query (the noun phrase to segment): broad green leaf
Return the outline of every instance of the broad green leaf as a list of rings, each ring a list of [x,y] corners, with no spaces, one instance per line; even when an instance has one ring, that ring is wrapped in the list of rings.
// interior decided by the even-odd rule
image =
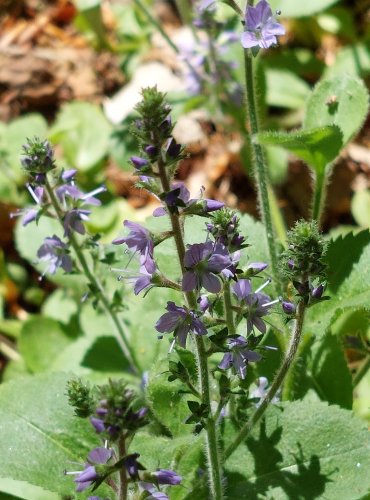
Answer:
[[[59,322],[53,319],[41,316],[37,316],[27,320],[24,322],[19,341],[19,348],[28,368],[33,372],[38,372],[47,371],[55,358],[69,345],[73,342],[73,338],[68,335]]]
[[[18,253],[35,267],[42,276],[48,266],[46,262],[38,262],[37,253],[45,238],[55,235],[63,239],[63,234],[59,223],[54,219],[46,217],[42,217],[36,226],[35,222],[23,227],[20,220],[17,223],[15,233],[15,242]],[[66,274],[62,269],[58,269],[55,275],[46,274],[47,279],[60,285],[70,287],[82,294],[86,291],[86,280],[84,276],[80,275]]]
[[[305,397],[309,391],[316,393],[319,399],[326,401],[330,404],[335,404],[347,409],[351,409],[353,396],[352,378],[348,367],[340,341],[336,336],[329,334],[316,339],[310,336],[305,339],[303,349],[300,350],[298,359],[292,368],[293,372],[288,379],[292,384],[290,396],[291,399],[301,399]]]
[[[318,175],[322,174],[326,166],[334,160],[340,152],[342,145],[342,135],[339,127],[333,125],[315,129],[294,131],[289,133],[283,132],[265,132],[257,135],[257,139],[260,144],[280,146],[290,151],[304,161],[316,171]]]
[[[186,436],[173,439],[166,438],[143,433],[139,433],[134,438],[132,445],[132,449],[140,453],[143,464],[150,470],[155,470],[159,468],[175,469],[183,478],[180,486],[171,488],[169,493],[171,500],[182,500],[187,492],[198,477],[198,471],[201,464],[202,452],[202,436]]]
[[[351,234],[341,236],[330,243],[326,259],[328,264],[328,288],[325,293],[331,299],[315,305],[308,310],[304,329],[316,336],[321,336],[325,334],[333,323],[343,312],[352,310],[369,310],[370,298],[370,286],[368,278],[370,274],[370,232],[366,230],[355,235]]]
[[[78,313],[79,305],[77,304],[77,300],[72,297],[68,290],[64,289],[58,289],[48,296],[48,297],[44,303],[42,309],[42,313],[43,315],[56,320],[65,325],[69,324],[73,317]]]
[[[269,2],[273,11],[279,9],[282,13],[282,17],[307,17],[322,11],[335,4],[338,3],[338,0],[312,0],[308,2],[303,1],[291,0],[272,0]]]
[[[111,126],[105,117],[101,109],[94,104],[82,102],[72,102],[64,106],[58,115],[55,124],[50,132],[50,136],[53,141],[62,144],[64,154],[68,162],[74,167],[83,171],[87,171],[94,167],[107,155],[109,148],[109,139],[111,131]]]
[[[370,434],[365,423],[353,416],[351,412],[320,402],[303,402],[283,403],[267,411],[266,418],[255,429],[245,444],[241,445],[226,463],[228,491],[229,498],[245,498],[246,494],[249,499],[266,498],[278,500],[327,498],[331,499],[356,500],[367,497],[370,487],[370,477],[368,473],[370,465]]]
[[[355,192],[351,202],[351,212],[357,224],[363,227],[370,227],[370,190],[363,190]]]
[[[156,364],[149,374],[147,390],[147,396],[151,408],[158,421],[171,432],[172,436],[179,436],[191,433],[194,427],[194,424],[185,424],[184,422],[191,413],[187,405],[187,401],[196,399],[192,394],[183,394],[178,392],[181,390],[186,390],[186,386],[179,381],[168,382],[169,371],[168,370],[168,358],[162,358]]]
[[[368,92],[363,82],[359,79],[353,76],[347,75],[341,75],[330,79],[325,79],[320,81],[315,87],[307,102],[304,121],[303,128],[308,130],[317,127],[323,127],[329,125],[337,125],[343,133],[343,146],[359,131],[365,119],[368,109]]]
[[[324,78],[327,79],[337,76],[341,76],[344,74],[350,74],[365,77],[370,73],[370,47],[364,43],[359,43],[354,45],[345,46],[338,51],[334,64],[327,67],[324,73]]]
[[[47,123],[41,114],[36,113],[33,113],[17,118],[0,131],[0,147],[5,153],[5,160],[0,158],[1,169],[8,178],[18,182],[23,178],[23,174],[20,162],[21,155],[23,150],[22,145],[26,143],[26,138],[40,137],[42,140],[47,134]]]
[[[0,477],[23,481],[56,493],[61,497],[65,495],[74,497],[75,485],[72,478],[63,474],[63,470],[73,468],[72,462],[84,463],[87,455],[93,448],[101,444],[88,421],[75,417],[73,410],[68,404],[66,394],[66,384],[72,375],[59,373],[26,377],[0,385],[0,432],[2,437],[0,443],[0,455],[7,458],[0,461]],[[82,493],[81,500],[89,495]]]
[[[310,88],[306,82],[287,69],[267,68],[266,71],[267,96],[266,97],[268,105],[291,109],[295,109],[303,107],[310,92]]]
[[[1,500],[14,500],[18,499],[33,500],[59,500],[57,493],[49,492],[39,487],[30,484],[24,481],[16,481],[12,479],[6,478],[0,478],[0,496]]]

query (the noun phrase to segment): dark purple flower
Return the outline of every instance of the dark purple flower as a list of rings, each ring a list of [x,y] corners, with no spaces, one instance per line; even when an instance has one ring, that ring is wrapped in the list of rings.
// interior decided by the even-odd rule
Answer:
[[[186,348],[186,341],[188,333],[191,332],[198,335],[204,335],[208,332],[205,326],[194,311],[189,310],[183,307],[177,306],[174,302],[169,301],[166,308],[168,312],[162,315],[157,322],[155,326],[156,330],[161,333],[168,333],[173,332],[179,343],[182,347]]]
[[[253,262],[255,263],[250,263],[247,268],[247,270],[251,270],[252,271],[254,275],[259,273],[266,269],[268,266],[268,264],[261,262]]]
[[[153,475],[158,483],[159,484],[173,485],[177,485],[181,483],[182,479],[182,477],[180,476],[175,472],[171,470],[165,469],[158,469],[157,471],[153,473]]]
[[[53,237],[49,237],[45,238],[44,242],[38,250],[37,252],[37,256],[41,261],[45,261],[49,262],[48,269],[43,273],[48,272],[54,275],[59,267],[68,273],[72,271],[72,261],[68,253],[68,249],[67,245],[60,240],[60,238],[53,234]]]
[[[82,235],[84,235],[86,231],[83,223],[89,220],[89,216],[91,213],[91,211],[82,209],[75,208],[65,213],[63,220],[64,236],[69,238],[74,231]]]
[[[144,149],[144,150],[149,156],[153,156],[157,155],[158,151],[158,148],[155,146],[151,144],[148,144]]]
[[[287,301],[282,301],[282,308],[285,314],[291,315],[295,314],[296,308],[295,304],[291,302]]]
[[[91,417],[90,420],[91,423],[95,429],[97,433],[101,433],[105,431],[105,428],[104,421],[100,419],[95,417]]]
[[[137,453],[136,453],[125,456],[124,465],[130,477],[135,480],[139,478],[138,474],[139,470],[145,470],[145,466],[144,468],[137,460],[137,458],[141,455]]]
[[[141,169],[149,163],[147,159],[140,157],[136,156],[132,156],[130,159],[136,169],[140,170]]]
[[[166,152],[169,157],[173,158],[177,158],[181,151],[181,144],[178,144],[174,138],[172,137],[170,137],[167,142],[166,148]]]
[[[272,13],[269,3],[265,0],[260,0],[255,7],[248,6],[246,12],[245,23],[246,31],[242,34],[241,39],[242,46],[245,48],[249,48],[257,46],[264,49],[268,48],[277,43],[277,35],[285,35],[285,28],[280,24],[276,20]]]
[[[189,245],[185,253],[184,261],[184,265],[187,270],[183,276],[182,285],[182,290],[188,292],[197,289],[199,290],[202,286],[208,291],[212,293],[219,293],[221,290],[221,283],[219,279],[216,275],[220,273],[232,264],[231,258],[226,248],[222,244],[216,243],[209,242],[205,243]]]
[[[139,484],[141,488],[150,493],[150,495],[145,497],[146,500],[169,500],[168,496],[163,492],[159,491],[158,490],[156,486],[152,483],[146,482],[141,481]]]
[[[235,371],[239,378],[244,379],[246,375],[247,368],[248,362],[256,362],[261,360],[262,356],[258,353],[251,351],[247,348],[248,343],[244,337],[240,336],[228,341],[228,346],[231,352],[226,352],[223,357],[223,358],[218,366],[222,369],[226,370],[233,366]]]
[[[319,299],[321,298],[325,288],[323,284],[320,284],[320,285],[312,289],[311,296],[315,299]]]
[[[113,241],[113,244],[120,244],[124,243],[134,252],[139,252],[141,256],[140,262],[148,273],[153,274],[155,267],[153,256],[154,244],[151,233],[145,228],[139,224],[126,220],[124,222],[124,226],[130,229],[130,232],[128,236],[123,238],[118,238]]]

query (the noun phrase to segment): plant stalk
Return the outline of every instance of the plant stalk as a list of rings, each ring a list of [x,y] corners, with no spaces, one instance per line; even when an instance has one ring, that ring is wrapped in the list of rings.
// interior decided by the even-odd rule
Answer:
[[[126,469],[123,465],[119,470],[120,483],[119,492],[119,500],[127,500],[128,486],[128,481]],[[125,436],[121,435],[118,441],[118,445],[119,459],[122,459],[126,454],[126,449]]]
[[[215,419],[210,415],[207,420],[206,431],[206,454],[207,458],[210,488],[213,500],[222,500],[223,496],[222,479],[221,463],[218,446]],[[211,401],[207,355],[203,337],[194,334],[196,357],[198,370],[199,384],[199,390],[201,397],[201,402],[209,408],[211,408]],[[185,271],[184,263],[185,249],[183,236],[183,232],[178,215],[170,212],[170,217],[180,265],[183,275]],[[163,190],[167,193],[170,189],[170,184],[164,162],[159,158],[158,165],[158,171]],[[184,293],[189,308],[197,308],[196,296],[193,292]]]
[[[297,310],[297,316],[294,331],[289,346],[282,363],[272,383],[270,388],[258,407],[247,422],[243,426],[234,440],[225,451],[225,459],[227,459],[248,436],[254,426],[261,418],[284,381],[285,378],[295,358],[301,338],[302,334],[305,312],[306,306],[302,300],[298,305]]]
[[[265,227],[272,272],[273,277],[278,293],[281,294],[281,284],[278,269],[278,261],[276,247],[276,242],[273,228],[269,198],[269,185],[266,164],[263,150],[260,144],[254,142],[252,137],[251,145],[256,188],[257,189],[258,201],[263,223]],[[255,136],[259,131],[259,126],[255,92],[253,68],[253,57],[250,49],[244,49],[246,96],[246,111],[250,134]]]
[[[326,199],[327,185],[327,175],[324,173],[320,173],[322,174],[317,175],[315,180],[313,200],[312,213],[312,219],[317,221],[319,227],[321,227],[323,213],[324,211]]]
[[[223,292],[224,297],[225,317],[229,335],[234,335],[235,333],[234,313],[233,312],[231,298],[230,288],[230,284],[229,282],[225,282]]]
[[[99,298],[107,314],[110,318],[114,326],[115,336],[120,347],[123,353],[130,364],[132,369],[136,374],[140,374],[140,368],[133,351],[127,339],[124,326],[111,306],[110,302],[102,284],[98,278],[90,268],[74,233],[69,234],[69,240],[82,269],[86,277],[93,286],[99,296]],[[63,228],[63,211],[47,178],[45,182],[45,187],[52,205],[55,211],[58,220]]]

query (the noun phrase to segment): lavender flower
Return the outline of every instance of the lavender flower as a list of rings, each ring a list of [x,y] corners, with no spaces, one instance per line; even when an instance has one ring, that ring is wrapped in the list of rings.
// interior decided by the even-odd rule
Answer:
[[[216,243],[209,242],[205,243],[189,245],[185,253],[184,261],[184,265],[187,270],[183,276],[182,285],[183,291],[188,292],[197,289],[199,290],[202,286],[208,291],[212,293],[219,293],[221,290],[221,283],[219,279],[216,275],[220,273],[232,264],[231,258],[226,248],[222,244]]]
[[[152,238],[152,234],[145,228],[139,224],[126,220],[124,222],[124,226],[130,229],[130,232],[128,236],[123,238],[118,238],[113,241],[113,244],[120,244],[124,243],[134,252],[139,252],[141,256],[140,261],[146,272],[152,275],[155,269],[155,264],[153,258],[154,243]]]
[[[40,261],[45,261],[49,262],[48,269],[43,273],[48,272],[54,275],[59,267],[68,273],[72,271],[72,261],[68,253],[68,249],[67,245],[60,240],[60,238],[55,235],[53,237],[49,237],[45,238],[44,242],[38,250],[37,255]]]
[[[296,308],[295,304],[291,302],[287,301],[282,301],[282,308],[285,314],[291,315],[295,314]]]
[[[38,219],[38,217],[42,210],[45,192],[43,186],[37,186],[34,190],[31,185],[27,184],[27,188],[38,208],[30,208],[19,210],[10,214],[10,218],[17,217],[23,215],[22,220],[22,225],[25,226],[34,221]]]
[[[269,386],[268,380],[266,377],[260,376],[256,381],[256,386],[257,386],[250,394],[252,398],[259,399],[259,400],[256,405],[257,407],[262,403],[260,402],[264,399],[268,392],[268,384]],[[279,397],[277,393],[273,398],[272,397],[271,403],[275,403],[279,402]]]
[[[158,469],[157,471],[152,474],[155,478],[158,483],[158,484],[175,485],[180,484],[182,480],[182,477],[177,474],[177,473],[171,470],[165,469]]]
[[[233,366],[235,371],[239,378],[244,379],[246,375],[248,362],[256,362],[261,360],[262,356],[254,351],[250,351],[247,347],[248,343],[244,337],[240,336],[234,338],[228,342],[228,346],[231,351],[224,354],[223,358],[218,366],[222,369],[226,370]]]
[[[181,347],[186,347],[186,342],[188,333],[191,332],[198,335],[204,335],[208,332],[205,326],[194,311],[189,310],[183,307],[177,306],[174,302],[169,301],[166,308],[168,312],[162,315],[157,322],[155,326],[156,330],[161,333],[167,333],[174,332],[174,334]]]
[[[112,449],[102,447],[98,447],[91,451],[88,456],[88,463],[85,464],[84,470],[81,471],[65,472],[66,475],[76,475],[74,482],[77,483],[76,491],[81,492],[85,490],[91,486],[98,481],[101,481],[107,475],[106,470],[102,470],[101,466],[107,464],[112,457],[113,453]]]
[[[249,280],[245,279],[240,279],[233,287],[233,291],[239,301],[245,309],[245,314],[247,317],[247,333],[249,334],[255,327],[262,333],[266,333],[266,326],[264,322],[261,318],[268,314],[270,305],[272,305],[270,297],[267,295],[259,292],[261,288],[252,294],[251,284]]]
[[[76,208],[66,212],[63,219],[64,235],[66,237],[70,237],[73,232],[76,232],[82,235],[84,235],[86,231],[83,223],[89,220],[89,216],[92,211]]]
[[[137,480],[140,476],[138,474],[139,470],[145,470],[145,467],[137,461],[137,457],[138,459],[140,455],[141,454],[135,453],[126,456],[124,461],[124,465],[131,479]]]
[[[65,182],[71,182],[73,183],[75,175],[76,175],[77,171],[76,169],[70,169],[62,172],[61,179]]]
[[[144,158],[136,156],[132,156],[130,159],[132,163],[137,170],[140,170],[147,165],[148,165],[149,161]]]
[[[311,294],[312,298],[317,299],[321,299],[323,293],[325,288],[323,284],[321,284],[316,287],[312,289]]]
[[[152,483],[146,482],[141,481],[139,484],[140,484],[141,488],[149,493],[150,493],[150,495],[145,497],[146,500],[169,500],[169,498],[164,492],[158,491],[156,486]]]
[[[248,6],[246,11],[245,22],[246,30],[241,37],[242,46],[245,48],[249,48],[257,46],[261,48],[266,49],[277,43],[277,35],[285,35],[285,28],[280,24],[276,20],[272,13],[269,3],[265,0],[260,0],[255,7]]]

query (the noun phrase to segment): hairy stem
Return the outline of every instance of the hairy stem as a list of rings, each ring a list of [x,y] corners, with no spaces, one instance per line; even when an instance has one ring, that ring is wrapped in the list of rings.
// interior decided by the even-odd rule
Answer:
[[[224,298],[225,316],[227,326],[229,335],[234,335],[235,333],[234,313],[232,307],[230,288],[230,284],[231,283],[227,282],[224,285],[223,294]]]
[[[140,369],[134,353],[127,339],[124,326],[115,312],[112,308],[111,304],[102,284],[96,275],[90,268],[74,233],[71,233],[68,238],[83,272],[95,291],[103,306],[106,313],[110,318],[114,326],[114,330],[117,341],[124,355],[130,364],[132,369],[136,374],[140,373]],[[63,211],[47,178],[45,182],[45,187],[52,205],[55,211],[58,220],[63,228]]]
[[[119,500],[127,500],[128,488],[128,481],[126,469],[123,465],[119,470],[120,483],[119,492]],[[126,454],[126,449],[125,436],[121,435],[118,441],[118,445],[119,459],[122,459]]]
[[[316,176],[314,186],[313,203],[312,210],[312,219],[317,221],[319,227],[321,226],[323,213],[325,207],[327,188],[327,175],[324,174],[326,173],[322,173]]]
[[[255,424],[260,420],[263,415],[282,384],[295,358],[301,338],[306,307],[303,301],[298,304],[297,311],[297,316],[293,333],[289,346],[282,363],[272,383],[270,388],[258,407],[252,415],[247,423],[245,423],[234,440],[225,451],[225,459],[227,459],[248,436]]]
[[[213,500],[223,500],[221,461],[219,454],[218,443],[216,431],[216,424],[214,418],[210,415],[207,420],[206,431],[206,452],[208,467],[210,488]],[[196,355],[198,371],[199,390],[201,397],[201,402],[211,409],[211,401],[207,355],[203,337],[194,334]],[[184,262],[185,248],[183,236],[183,232],[179,218],[177,214],[170,213],[170,218],[182,274],[185,272]],[[163,190],[167,192],[170,190],[170,182],[167,174],[166,167],[162,160],[158,160],[158,171]],[[184,293],[189,308],[197,308],[196,296],[193,292]]]
[[[263,223],[266,231],[266,235],[273,278],[278,292],[281,293],[281,286],[278,268],[278,261],[276,247],[276,242],[273,228],[269,198],[269,185],[266,164],[262,147],[257,143],[252,140],[251,144],[255,181],[258,197],[258,201]],[[246,104],[247,118],[250,134],[253,136],[259,132],[259,127],[255,91],[255,84],[253,70],[253,57],[250,49],[244,49],[246,93]]]

